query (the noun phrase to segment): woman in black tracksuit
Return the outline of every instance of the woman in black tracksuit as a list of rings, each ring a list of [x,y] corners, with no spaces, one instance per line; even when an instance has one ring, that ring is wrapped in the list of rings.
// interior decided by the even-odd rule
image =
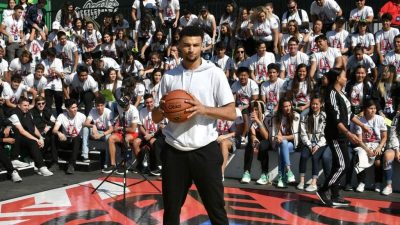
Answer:
[[[349,131],[349,127],[350,121],[361,127],[366,132],[370,132],[369,128],[362,124],[356,116],[355,117],[351,110],[351,105],[345,94],[342,91],[346,84],[347,80],[345,71],[339,68],[333,68],[326,75],[329,83],[327,91],[325,93],[325,104],[326,120],[325,135],[328,144],[332,152],[332,166],[330,174],[325,181],[323,186],[316,192],[322,203],[329,206],[344,206],[349,204],[349,201],[342,199],[339,194],[339,186],[340,180],[348,168],[349,162],[348,147],[348,140],[355,144],[361,144],[361,140],[354,134]],[[328,198],[327,193],[329,189],[331,192],[331,198]]]

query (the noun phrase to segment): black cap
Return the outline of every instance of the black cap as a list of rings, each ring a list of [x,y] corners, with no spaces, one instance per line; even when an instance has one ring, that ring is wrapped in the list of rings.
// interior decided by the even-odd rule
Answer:
[[[342,16],[340,16],[336,18],[335,21],[335,22],[339,22],[344,23],[346,22],[346,19]]]
[[[200,11],[206,11],[207,10],[207,6],[203,5],[202,7],[201,5]]]
[[[128,96],[122,96],[121,98],[117,100],[118,105],[123,108],[127,108],[125,107],[129,106],[130,102],[130,97]]]

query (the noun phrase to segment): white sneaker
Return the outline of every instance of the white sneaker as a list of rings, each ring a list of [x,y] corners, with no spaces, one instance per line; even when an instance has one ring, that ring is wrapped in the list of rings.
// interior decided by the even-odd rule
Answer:
[[[245,171],[242,177],[241,182],[242,183],[250,183],[251,179],[251,175],[250,175],[249,171]]]
[[[317,185],[313,185],[311,184],[304,190],[308,192],[313,192],[317,191],[318,187],[317,189]]]
[[[304,186],[305,186],[303,182],[301,182],[297,185],[297,189],[300,190],[304,190]]]
[[[51,171],[50,172],[46,166],[42,166],[44,167],[39,168],[38,174],[44,176],[52,176],[53,174]]]
[[[356,189],[357,192],[364,192],[365,188],[365,184],[361,182],[360,182]]]
[[[267,176],[265,173],[262,173],[260,177],[256,182],[257,184],[264,185],[268,184],[269,180],[268,174]]]
[[[389,195],[393,192],[392,187],[387,186],[383,189],[382,194],[387,196],[388,195]]]
[[[281,176],[279,176],[277,186],[279,188],[286,188],[287,187],[284,181],[283,182],[283,177]]]
[[[381,191],[381,183],[375,183],[374,188],[375,192],[376,192],[380,193]]]
[[[22,179],[19,174],[17,170],[14,170],[11,175],[11,178],[14,183],[21,182],[22,180]]]
[[[11,162],[14,168],[22,168],[30,166],[30,165],[31,164],[27,163],[17,160],[12,160]]]

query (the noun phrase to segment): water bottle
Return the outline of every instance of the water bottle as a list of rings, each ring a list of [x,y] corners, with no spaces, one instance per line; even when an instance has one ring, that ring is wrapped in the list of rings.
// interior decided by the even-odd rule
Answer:
[[[4,146],[4,150],[6,154],[10,157],[11,155],[12,146],[9,144],[5,144]]]

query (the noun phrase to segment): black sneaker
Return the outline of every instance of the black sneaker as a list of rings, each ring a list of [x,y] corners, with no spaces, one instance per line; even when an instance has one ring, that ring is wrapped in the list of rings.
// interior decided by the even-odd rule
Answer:
[[[332,206],[332,202],[327,196],[325,192],[321,191],[318,190],[316,193],[316,194],[319,198],[321,202],[325,205],[330,206]]]
[[[161,169],[157,168],[158,169],[152,170],[151,169],[150,174],[152,174],[154,176],[160,176],[161,174]]]
[[[332,205],[335,206],[346,206],[350,205],[350,201],[344,199],[340,197],[336,197],[338,198],[334,198],[330,201],[332,201]]]
[[[75,170],[73,165],[71,164],[69,164],[66,171],[66,174],[74,174]]]
[[[116,167],[115,165],[112,165],[108,167],[103,169],[102,172],[102,173],[106,173],[107,174],[112,173],[113,169],[114,171]]]
[[[115,173],[119,175],[124,175],[125,171],[126,173],[126,168],[125,170],[124,166],[119,166],[121,167],[118,167]]]

